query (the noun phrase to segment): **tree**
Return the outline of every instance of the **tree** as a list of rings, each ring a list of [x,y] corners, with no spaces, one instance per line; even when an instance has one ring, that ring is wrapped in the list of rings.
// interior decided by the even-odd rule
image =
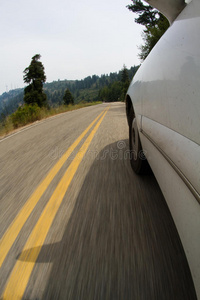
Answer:
[[[115,81],[107,86],[103,87],[99,92],[98,98],[102,101],[108,102],[112,102],[122,100],[122,83],[119,81]]]
[[[24,102],[27,104],[36,104],[40,107],[48,105],[47,104],[47,98],[44,92],[43,91],[43,84],[45,83],[46,79],[46,78],[43,64],[38,60],[42,57],[41,56],[40,54],[36,54],[36,55],[32,57],[32,60],[29,66],[24,70],[24,74],[23,78],[25,83],[29,84],[24,90]]]
[[[74,98],[69,89],[66,89],[63,99],[64,105],[67,105],[72,104],[73,106],[74,102]]]
[[[122,99],[124,100],[126,93],[130,83],[129,74],[127,69],[125,65],[124,65],[122,70],[121,73],[122,90]]]
[[[129,77],[128,71],[125,65],[123,65],[123,68],[121,72],[121,79],[122,83],[130,82]]]
[[[145,30],[143,32],[143,39],[145,43],[144,45],[140,46],[141,53],[139,54],[140,60],[144,60],[161,37],[167,29],[169,27],[169,23],[165,16],[160,13],[160,12],[149,5],[144,5],[142,1],[140,0],[130,0],[134,3],[132,4],[127,6],[128,9],[135,13],[139,15],[135,20],[136,23],[140,24],[145,26]]]

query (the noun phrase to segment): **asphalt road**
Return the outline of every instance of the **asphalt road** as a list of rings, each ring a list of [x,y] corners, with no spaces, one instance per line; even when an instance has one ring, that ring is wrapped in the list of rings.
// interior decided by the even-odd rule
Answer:
[[[112,300],[195,299],[187,263],[172,219],[164,199],[152,173],[140,178],[132,172],[129,162],[128,141],[128,128],[125,115],[124,103],[103,104],[74,111],[37,123],[0,141],[0,291],[1,299],[67,299],[72,300],[91,299]]]

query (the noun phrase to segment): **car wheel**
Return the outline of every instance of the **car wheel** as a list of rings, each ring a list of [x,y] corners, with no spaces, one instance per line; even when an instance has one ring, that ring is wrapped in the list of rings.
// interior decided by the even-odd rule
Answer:
[[[146,173],[149,168],[149,166],[145,156],[144,152],[142,148],[137,125],[135,114],[133,108],[134,107],[131,107],[129,115],[129,138],[130,156],[130,160],[131,166],[135,173],[139,174],[143,174]]]

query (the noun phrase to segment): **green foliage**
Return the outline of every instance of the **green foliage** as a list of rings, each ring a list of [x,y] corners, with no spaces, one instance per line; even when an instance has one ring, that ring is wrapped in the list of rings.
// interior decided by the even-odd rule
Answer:
[[[30,65],[24,71],[25,74],[23,78],[25,83],[34,83],[38,81],[40,86],[46,81],[46,77],[44,71],[44,67],[40,61],[41,55],[40,54],[36,54],[36,55],[32,57],[32,60]]]
[[[132,4],[127,6],[128,9],[135,13],[139,15],[139,17],[134,19],[136,23],[137,23],[145,26],[145,30],[143,32],[143,39],[145,43],[145,44],[139,47],[141,51],[139,55],[140,59],[143,60],[145,59],[153,48],[160,38],[168,28],[169,27],[169,23],[165,16],[160,13],[160,12],[149,5],[144,5],[142,1],[140,0],[130,0],[134,3]]]
[[[40,93],[39,91],[32,89],[30,89],[28,93],[25,87],[24,102],[29,105],[30,104],[36,104],[40,107],[45,106],[47,106],[47,99],[46,94],[41,91]],[[29,85],[28,87],[30,87]]]
[[[64,105],[67,105],[72,104],[73,106],[74,102],[74,98],[69,89],[66,89],[63,99]]]
[[[99,93],[102,89],[106,87],[111,87],[115,83],[112,88],[113,96],[108,95],[109,99],[115,99],[116,102],[118,99],[123,100],[123,96],[119,95],[119,88],[121,85],[121,81],[127,81],[123,79],[123,69],[118,72],[114,72],[109,74],[104,74],[100,76],[95,75],[86,77],[85,79],[79,80],[62,80],[54,81],[50,83],[44,83],[44,91],[47,97],[49,106],[57,108],[59,106],[63,104],[63,98],[66,88],[70,90],[74,97],[74,103],[77,104],[83,101],[91,103],[92,102],[100,100],[99,97]],[[0,97],[0,121],[6,119],[4,118],[16,111],[17,108],[23,104],[23,89],[16,89],[3,94]],[[27,104],[35,103],[34,101],[36,98],[38,102],[41,106],[44,99],[41,99],[41,93],[39,97],[34,93],[33,99],[27,95],[26,97]],[[140,66],[134,66],[127,70],[129,79],[132,79],[137,70]],[[127,90],[128,86],[128,82],[124,89],[124,95]],[[29,91],[28,85],[25,89]],[[125,74],[125,75],[127,79],[127,75]],[[103,98],[107,99],[105,96]]]
[[[46,77],[44,71],[44,67],[40,61],[38,60],[42,57],[38,54],[36,54],[36,55],[32,57],[32,60],[30,65],[24,70],[24,74],[25,74],[23,78],[25,83],[29,83],[29,84],[24,90],[24,102],[27,104],[34,104],[36,103],[39,107],[46,106],[47,104],[47,98],[43,91],[43,85],[46,80]]]
[[[169,26],[169,23],[167,19],[163,16],[161,16],[158,22],[154,27],[148,26],[147,25],[145,31],[144,29],[143,39],[145,43],[144,45],[140,46],[141,53],[139,55],[140,59],[143,60],[145,59],[156,44],[161,37],[165,32]]]
[[[130,80],[128,71],[125,65],[124,64],[121,75],[122,89],[122,93],[121,97],[124,101],[126,93],[128,88],[130,84]]]
[[[27,104],[23,106],[21,106],[19,107],[16,112],[11,115],[11,118],[14,128],[18,128],[19,127],[35,121],[40,119],[40,109],[37,104],[31,105],[27,105]]]
[[[121,74],[121,81],[124,83],[131,81],[129,80],[129,76],[128,71],[125,65],[124,64]]]
[[[3,93],[0,97],[0,121],[15,111],[18,107],[18,106],[23,104],[23,89],[13,89],[15,90],[11,90],[8,92]]]
[[[113,102],[122,100],[121,95],[122,97],[122,83],[119,81],[117,81],[113,83],[106,86],[100,90],[99,94],[99,98],[101,101],[108,102]]]
[[[120,80],[115,81],[104,87],[99,91],[99,98],[101,101],[108,102],[120,101],[124,101],[126,93],[130,83],[130,80],[134,75],[138,68],[139,67],[134,67],[130,69],[132,70],[128,70],[125,65],[124,65],[122,70],[119,72],[118,79]]]
[[[139,15],[135,20],[136,23],[146,26],[150,26],[152,27],[156,25],[160,15],[160,13],[150,5],[144,5],[144,3],[140,0],[130,0],[134,3],[132,4],[127,6],[128,9],[135,13]]]

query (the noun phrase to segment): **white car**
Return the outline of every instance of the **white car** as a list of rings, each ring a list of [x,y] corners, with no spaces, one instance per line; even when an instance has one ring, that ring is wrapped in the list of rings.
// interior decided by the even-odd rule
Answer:
[[[150,53],[137,72],[132,81],[126,95],[126,109],[129,127],[130,150],[132,150],[131,165],[136,173],[141,173],[145,171],[146,165],[145,155],[151,168],[154,173],[163,193],[174,220],[181,239],[190,268],[198,299],[200,299],[200,0],[193,0],[186,4],[181,0],[149,0],[148,3],[161,11],[169,20],[171,25]]]

